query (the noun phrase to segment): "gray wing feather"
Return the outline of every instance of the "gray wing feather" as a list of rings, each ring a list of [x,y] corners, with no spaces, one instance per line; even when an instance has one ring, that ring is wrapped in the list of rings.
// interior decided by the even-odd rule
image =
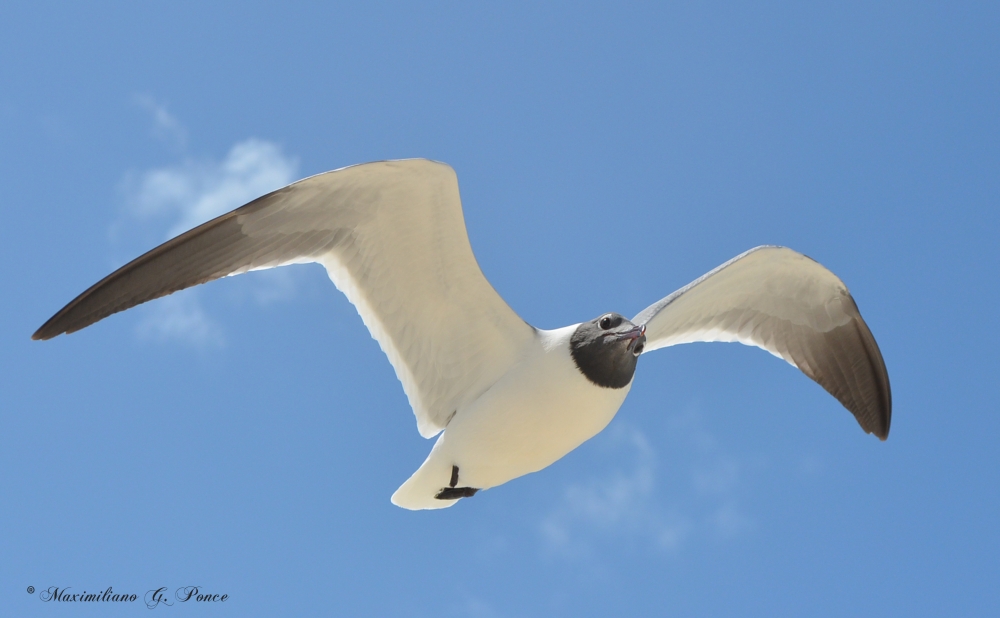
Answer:
[[[678,344],[702,341],[736,341],[764,349],[794,365],[838,399],[855,417],[864,430],[884,440],[888,435],[891,419],[891,393],[887,371],[880,351],[854,300],[841,280],[814,260],[784,247],[763,246],[753,249],[733,259],[640,312],[632,322],[647,325],[647,351]]]
[[[490,286],[475,261],[465,228],[455,173],[448,165],[419,159],[365,164],[321,174],[287,186],[176,237],[126,265],[88,289],[50,319],[32,337],[40,340],[79,330],[114,313],[191,286],[243,272],[296,263],[318,262],[324,265],[334,283],[354,305],[392,363],[415,412],[420,433],[428,438],[443,429],[455,411],[490,387],[517,360],[534,337],[534,330],[516,315]]]

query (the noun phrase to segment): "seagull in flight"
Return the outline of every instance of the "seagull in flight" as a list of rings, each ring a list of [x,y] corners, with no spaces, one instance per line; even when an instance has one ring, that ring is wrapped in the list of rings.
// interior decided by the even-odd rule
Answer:
[[[613,312],[555,330],[540,330],[523,321],[490,285],[477,264],[466,232],[456,174],[450,166],[422,158],[361,164],[309,177],[277,190],[180,235],[128,263],[80,294],[33,334],[35,340],[75,332],[117,312],[222,277],[291,264],[318,262],[352,303],[392,364],[412,407],[421,436],[439,436],[425,461],[391,497],[393,503],[406,509],[438,509],[552,464],[605,428],[626,399],[640,355],[660,348],[697,341],[736,341],[763,349],[786,360],[833,395],[853,414],[863,430],[885,440],[890,429],[891,395],[886,367],[875,340],[843,281],[817,262],[785,247],[761,246],[745,252],[629,318]]]

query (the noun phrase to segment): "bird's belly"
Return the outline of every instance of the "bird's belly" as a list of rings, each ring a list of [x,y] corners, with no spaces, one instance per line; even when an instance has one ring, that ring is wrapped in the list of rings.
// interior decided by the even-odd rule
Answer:
[[[494,487],[515,478],[547,467],[605,428],[620,408],[631,386],[615,389],[598,387],[586,379],[571,362],[551,362],[557,359],[548,358],[516,368],[469,406],[459,411],[442,436],[439,455],[460,468],[458,485],[480,488]]]

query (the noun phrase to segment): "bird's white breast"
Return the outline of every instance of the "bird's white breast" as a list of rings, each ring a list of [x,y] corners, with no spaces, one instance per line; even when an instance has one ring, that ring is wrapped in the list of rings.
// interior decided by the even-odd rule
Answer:
[[[576,329],[574,325],[551,331],[539,331],[537,343],[524,358],[479,398],[455,414],[430,457],[440,464],[460,466],[460,485],[481,488],[493,487],[552,464],[606,427],[622,404],[631,386],[619,389],[603,388],[592,383],[580,372],[570,354],[569,339]]]

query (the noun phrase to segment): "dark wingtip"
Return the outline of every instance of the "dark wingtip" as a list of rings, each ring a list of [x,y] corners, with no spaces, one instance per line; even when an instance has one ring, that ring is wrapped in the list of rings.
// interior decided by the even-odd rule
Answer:
[[[877,346],[874,342],[874,338],[871,338],[871,342],[877,355],[879,363],[877,366],[880,370],[877,381],[882,399],[882,404],[878,412],[878,424],[874,431],[875,435],[882,441],[886,441],[890,432],[892,412],[891,389],[888,374],[886,369],[880,352]]]
[[[872,371],[876,390],[876,401],[872,402],[875,409],[875,421],[870,428],[862,425],[865,430],[871,432],[882,441],[886,441],[890,432],[892,412],[892,395],[889,375],[880,349],[870,329],[861,315],[853,296],[848,292],[846,297],[855,314],[854,325],[859,336],[868,361],[868,365]],[[860,423],[862,417],[856,415]]]
[[[885,409],[882,415],[883,422],[876,433],[876,436],[882,441],[886,441],[889,435],[891,423],[891,399],[890,400],[889,407]],[[889,388],[886,375],[886,384],[885,386],[888,391]],[[891,398],[891,391],[889,391],[887,395]]]
[[[879,426],[874,428],[868,432],[875,436],[881,441],[885,442],[888,438],[889,432],[889,426],[888,417],[886,416],[882,418],[885,418],[884,422],[879,424]]]
[[[876,417],[871,425],[867,427],[862,426],[866,433],[870,433],[875,436],[881,441],[886,441],[889,437],[891,418],[891,408],[882,407],[876,411]]]
[[[886,422],[884,427],[880,433],[876,434],[882,442],[888,439],[890,428],[889,420],[889,416],[887,414]]]
[[[42,325],[31,337],[32,340],[46,340],[54,338],[63,332],[63,331],[52,328],[50,325],[51,320]]]
[[[63,334],[68,334],[80,329],[66,325],[65,315],[85,294],[81,294],[78,298],[73,301],[54,315],[33,333],[32,340],[48,340]]]

